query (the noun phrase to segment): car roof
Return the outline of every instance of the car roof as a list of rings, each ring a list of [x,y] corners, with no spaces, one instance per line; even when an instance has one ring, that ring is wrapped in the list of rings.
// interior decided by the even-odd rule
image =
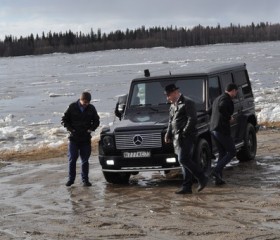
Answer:
[[[187,71],[179,70],[173,73],[163,75],[159,75],[146,77],[142,77],[133,79],[132,81],[147,81],[159,79],[170,79],[170,77],[175,78],[186,77],[190,77],[207,76],[219,73],[231,71],[231,70],[242,69],[246,68],[246,64],[244,63],[236,63],[232,64],[214,65],[213,65],[201,68],[198,70]]]

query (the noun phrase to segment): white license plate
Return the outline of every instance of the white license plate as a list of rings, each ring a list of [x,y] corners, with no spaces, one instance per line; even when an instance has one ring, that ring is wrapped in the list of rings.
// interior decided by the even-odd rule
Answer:
[[[151,156],[151,152],[149,151],[135,151],[131,152],[123,152],[123,157],[126,158],[147,158]]]

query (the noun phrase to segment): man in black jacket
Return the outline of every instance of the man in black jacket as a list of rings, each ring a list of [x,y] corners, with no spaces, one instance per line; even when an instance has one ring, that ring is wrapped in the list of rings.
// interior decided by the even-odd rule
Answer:
[[[68,181],[65,186],[70,186],[74,183],[76,176],[76,163],[79,156],[81,157],[81,177],[83,182],[83,186],[89,186],[93,185],[89,181],[88,177],[89,169],[89,164],[88,160],[90,156],[91,152],[91,132],[96,130],[100,123],[100,119],[94,106],[90,104],[91,98],[91,94],[88,92],[83,92],[81,95],[79,100],[70,104],[68,108],[65,112],[62,118],[61,123],[70,133],[69,138],[68,155],[69,159],[69,170]]]
[[[165,87],[165,92],[168,101],[172,103],[170,107],[168,128],[165,137],[165,142],[169,143],[173,138],[173,143],[175,151],[178,156],[178,160],[182,167],[183,175],[183,183],[181,188],[175,194],[192,194],[192,174],[198,181],[199,185],[197,191],[200,191],[207,185],[208,179],[204,174],[203,170],[199,166],[193,159],[193,149],[197,131],[196,127],[197,119],[195,103],[191,99],[186,97],[181,94],[179,90],[173,83]]]
[[[226,88],[225,92],[214,100],[212,108],[212,113],[210,123],[210,130],[215,141],[219,152],[219,156],[217,164],[215,168],[213,169],[212,174],[215,178],[216,185],[221,185],[226,183],[222,178],[222,172],[224,168],[231,160],[236,154],[235,144],[231,136],[230,124],[235,121],[233,117],[234,109],[234,104],[232,100],[237,95],[238,89],[237,85],[231,82]]]

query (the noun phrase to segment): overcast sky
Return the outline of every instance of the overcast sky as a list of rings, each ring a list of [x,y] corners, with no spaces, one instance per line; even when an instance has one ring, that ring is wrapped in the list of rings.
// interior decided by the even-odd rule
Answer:
[[[232,1],[226,0],[42,0],[0,0],[0,39],[3,40],[6,35],[10,35],[18,37],[23,36],[28,36],[32,33],[41,36],[43,32],[48,33],[49,31],[58,33],[70,30],[75,33],[80,31],[84,33],[90,33],[91,27],[95,33],[100,28],[102,32],[108,32],[118,30],[135,29],[144,25],[147,28],[157,26],[165,27],[172,26],[191,28],[199,24],[206,26],[217,26],[218,23],[222,26],[229,26],[231,22],[236,25],[250,25],[252,22],[257,23],[261,22],[280,23],[280,0],[236,0]]]

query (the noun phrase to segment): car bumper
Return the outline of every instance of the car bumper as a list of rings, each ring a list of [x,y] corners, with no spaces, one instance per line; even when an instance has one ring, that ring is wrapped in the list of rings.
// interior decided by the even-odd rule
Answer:
[[[157,154],[159,155],[154,155],[148,158],[135,158],[131,159],[129,158],[125,158],[122,156],[105,156],[99,155],[99,160],[102,167],[102,172],[135,172],[158,171],[166,171],[173,170],[181,168],[176,155],[174,154]]]

